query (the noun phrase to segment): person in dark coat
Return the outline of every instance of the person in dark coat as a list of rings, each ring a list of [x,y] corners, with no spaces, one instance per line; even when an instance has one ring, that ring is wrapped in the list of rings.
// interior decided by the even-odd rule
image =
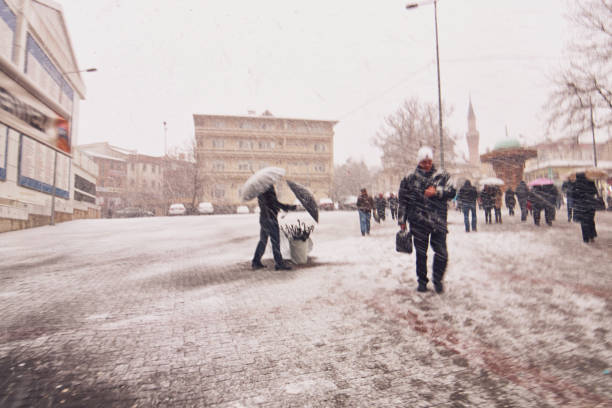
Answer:
[[[506,208],[507,206],[509,212],[509,216],[514,216],[514,207],[516,204],[516,200],[514,192],[512,188],[508,188],[505,193],[505,200]]]
[[[477,231],[477,223],[476,202],[478,197],[478,193],[476,188],[472,186],[470,180],[466,180],[464,184],[460,189],[458,194],[457,199],[461,204],[464,216],[464,220],[465,228],[466,232],[470,232],[469,214],[471,210],[472,219],[471,226],[473,231]]]
[[[406,223],[408,221],[413,238],[416,251],[416,271],[418,283],[417,291],[422,292],[427,291],[427,252],[430,241],[434,251],[433,272],[433,282],[436,293],[443,293],[442,281],[448,261],[448,255],[446,242],[448,201],[452,199],[456,193],[455,189],[450,182],[450,175],[443,171],[437,171],[433,164],[433,153],[431,148],[422,146],[417,155],[417,167],[413,173],[402,179],[399,190],[399,200],[398,223],[402,231],[406,231]]]
[[[532,204],[532,211],[535,225],[540,225],[540,219],[541,211],[544,210],[545,219],[546,225],[552,226],[552,222],[555,217],[554,215],[556,206],[557,196],[557,191],[555,185],[549,184],[551,185],[542,185],[534,186],[531,191],[529,196],[529,200]]]
[[[398,203],[398,198],[393,194],[395,193],[390,193],[390,196],[388,201],[391,214],[393,220],[397,219]]]
[[[256,248],[252,263],[252,268],[257,269],[264,268],[261,259],[265,251],[269,236],[271,241],[276,270],[289,270],[292,268],[284,262],[280,250],[280,239],[279,226],[277,216],[280,209],[285,211],[296,210],[297,206],[279,203],[273,184],[268,189],[257,197],[260,210],[260,216],[259,220],[260,226],[260,239]]]
[[[385,221],[386,215],[387,200],[384,198],[383,193],[379,193],[379,195],[376,199],[375,202],[376,210],[378,215],[378,219],[381,221]]]
[[[521,212],[521,220],[522,222],[526,221],[528,212],[527,208],[527,204],[529,193],[529,189],[524,181],[520,181],[519,185],[517,186],[515,194],[518,201]]]
[[[597,235],[594,218],[595,218],[595,199],[598,195],[598,192],[594,182],[586,178],[585,173],[581,172],[576,174],[576,179],[573,188],[574,220],[580,222],[581,226],[583,242],[587,243],[592,242]]]
[[[573,196],[574,182],[571,180],[565,180],[562,185],[562,192],[566,197],[566,202],[568,222],[571,222],[573,218],[573,213],[574,203]]]
[[[501,189],[497,186],[493,186],[492,188],[492,192],[494,200],[494,205],[495,223],[502,223],[502,216],[501,212],[502,202],[502,193]]]
[[[492,224],[492,216],[491,212],[494,206],[494,200],[495,200],[493,188],[492,186],[485,185],[483,190],[480,195],[481,203],[484,210],[485,216],[485,224]]]
[[[369,235],[370,233],[370,225],[371,213],[374,208],[374,202],[372,198],[368,194],[366,189],[362,188],[356,204],[358,210],[360,221],[360,227],[362,236]]]

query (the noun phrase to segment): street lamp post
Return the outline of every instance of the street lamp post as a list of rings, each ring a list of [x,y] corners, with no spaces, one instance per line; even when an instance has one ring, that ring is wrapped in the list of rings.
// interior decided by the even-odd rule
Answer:
[[[443,130],[442,114],[441,95],[441,83],[440,74],[439,51],[438,29],[437,8],[437,0],[433,0],[433,1],[421,4],[430,4],[433,2],[434,8],[435,32],[436,55],[437,75],[438,98],[439,122],[440,153],[440,167],[444,170],[444,153]],[[406,6],[406,9],[410,9],[418,7],[420,4],[417,3],[411,3]]]

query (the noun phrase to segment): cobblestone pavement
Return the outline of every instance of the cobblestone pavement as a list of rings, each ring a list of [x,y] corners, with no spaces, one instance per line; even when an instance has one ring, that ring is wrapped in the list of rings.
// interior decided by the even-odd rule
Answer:
[[[361,238],[355,213],[324,213],[313,237],[316,244],[309,264],[287,272],[275,272],[268,253],[264,259],[269,268],[253,272],[249,262],[258,236],[255,216],[195,217],[80,221],[1,235],[0,294],[0,406],[147,407],[571,407],[612,407],[612,375],[606,373],[612,363],[611,327],[612,317],[612,214],[598,214],[598,241],[593,247],[581,244],[578,225],[557,221],[552,228],[521,224],[515,219],[505,219],[503,225],[481,226],[478,233],[464,234],[461,216],[452,212],[448,242],[450,255],[445,294],[415,292],[414,256],[395,253],[393,222],[374,226],[372,236]]]

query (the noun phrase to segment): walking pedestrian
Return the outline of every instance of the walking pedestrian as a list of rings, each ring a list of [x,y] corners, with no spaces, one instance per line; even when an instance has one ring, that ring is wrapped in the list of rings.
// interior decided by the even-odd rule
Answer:
[[[397,219],[398,203],[398,198],[393,194],[395,193],[390,193],[390,196],[388,201],[391,214],[393,220]]]
[[[481,199],[482,206],[484,210],[485,216],[485,224],[492,224],[492,216],[491,212],[493,208],[494,204],[494,193],[491,186],[485,185],[480,195]]]
[[[369,235],[370,233],[370,225],[371,213],[374,208],[374,202],[372,198],[368,194],[366,188],[362,188],[356,204],[358,210],[360,221],[360,227],[362,236]]]
[[[268,237],[270,238],[275,264],[275,270],[290,270],[291,266],[287,265],[283,260],[280,250],[280,239],[279,226],[277,216],[280,209],[287,211],[295,211],[297,207],[293,205],[284,204],[279,202],[273,184],[268,189],[257,197],[260,210],[260,216],[259,220],[260,226],[260,239],[256,248],[252,263],[252,268],[254,270],[267,267],[261,261],[267,245]]]
[[[521,180],[517,186],[515,194],[518,201],[521,212],[521,222],[525,222],[527,218],[528,209],[527,208],[527,204],[529,192],[528,188],[525,182]]]
[[[455,189],[450,182],[450,175],[443,171],[437,171],[433,163],[433,153],[430,147],[421,147],[417,155],[417,166],[414,172],[402,179],[399,190],[399,200],[398,223],[402,231],[406,231],[406,222],[408,222],[413,238],[416,251],[416,271],[418,283],[417,291],[426,293],[428,280],[427,275],[427,252],[430,241],[434,252],[433,271],[433,282],[436,293],[443,293],[443,278],[448,261],[448,255],[446,242],[448,201],[452,199],[456,193]]]
[[[492,187],[494,200],[494,205],[495,223],[502,223],[502,216],[501,212],[502,202],[502,194],[501,190],[498,186],[494,186]]]
[[[507,206],[509,212],[509,216],[514,216],[514,207],[516,204],[516,200],[514,192],[510,186],[506,191],[505,194],[505,200],[506,208]]]
[[[574,212],[574,219],[581,224],[582,237],[584,243],[593,242],[597,235],[594,218],[596,207],[595,201],[598,196],[598,192],[594,182],[586,178],[585,173],[581,172],[576,174],[576,179],[573,188]]]
[[[383,193],[379,193],[378,197],[376,199],[375,203],[376,209],[378,216],[379,221],[385,221],[386,215],[387,200],[384,198]]]
[[[568,222],[571,222],[573,218],[573,214],[574,202],[573,197],[574,181],[570,179],[567,180],[562,183],[562,193],[566,195],[566,200],[567,214]]]
[[[464,216],[465,231],[470,233],[470,227],[469,216],[470,210],[472,218],[471,223],[472,231],[477,231],[477,223],[476,202],[478,197],[478,193],[476,188],[472,186],[469,178],[460,189],[458,194],[457,199],[461,204]]]

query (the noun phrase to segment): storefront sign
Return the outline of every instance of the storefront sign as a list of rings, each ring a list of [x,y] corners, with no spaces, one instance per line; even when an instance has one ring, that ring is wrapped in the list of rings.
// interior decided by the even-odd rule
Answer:
[[[17,119],[29,126],[45,134],[44,141],[49,144],[55,146],[68,153],[70,152],[70,133],[68,121],[57,114],[39,101],[5,74],[0,71],[0,109],[10,114]]]
[[[54,182],[53,172],[55,167],[56,171],[55,184],[55,192],[57,197],[69,199],[70,158],[27,136],[21,134],[20,141],[18,181],[19,185],[52,195]]]

